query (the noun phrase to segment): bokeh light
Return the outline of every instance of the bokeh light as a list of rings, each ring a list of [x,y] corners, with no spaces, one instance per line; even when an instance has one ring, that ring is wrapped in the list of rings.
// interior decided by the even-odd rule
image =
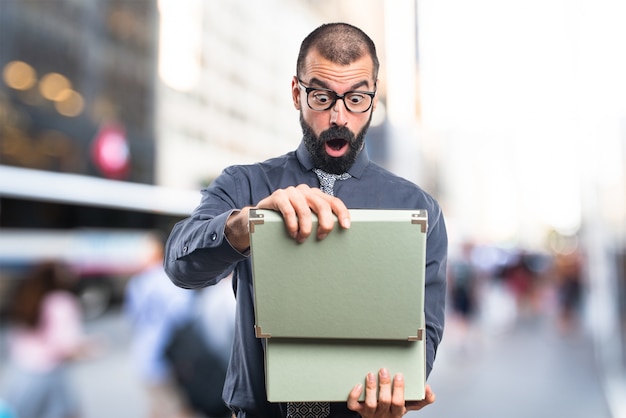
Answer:
[[[58,99],[55,103],[55,107],[60,114],[64,116],[73,117],[79,115],[83,111],[84,107],[84,100],[82,96],[77,92],[70,89],[66,89],[58,93],[57,98]]]
[[[39,89],[43,97],[52,101],[58,101],[64,98],[68,89],[71,89],[71,83],[66,77],[58,73],[48,73],[41,78],[39,85]]]
[[[4,68],[3,75],[4,83],[11,88],[18,90],[29,90],[36,82],[36,73],[32,66],[22,61],[10,61]]]

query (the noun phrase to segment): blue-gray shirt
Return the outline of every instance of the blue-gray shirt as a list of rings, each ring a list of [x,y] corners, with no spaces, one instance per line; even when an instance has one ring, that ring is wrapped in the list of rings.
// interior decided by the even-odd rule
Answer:
[[[198,288],[214,284],[232,272],[237,301],[235,335],[230,364],[223,393],[225,402],[234,409],[248,411],[268,417],[280,416],[283,408],[268,403],[266,398],[262,339],[256,339],[254,331],[255,319],[253,301],[252,273],[249,255],[238,252],[225,239],[224,231],[227,218],[232,212],[247,206],[253,206],[276,190],[300,184],[319,187],[318,178],[312,170],[315,166],[302,142],[297,150],[260,163],[227,167],[210,186],[202,191],[202,200],[191,216],[175,225],[168,240],[166,248],[165,268],[172,281],[182,288]],[[349,171],[352,177],[335,183],[334,192],[350,209],[426,209],[428,213],[428,228],[426,258],[425,311],[427,338],[427,374],[431,372],[437,348],[443,334],[446,286],[447,235],[442,211],[434,199],[415,184],[393,174],[371,161],[364,148]],[[347,411],[344,404],[333,404],[333,416],[348,416],[339,411]]]

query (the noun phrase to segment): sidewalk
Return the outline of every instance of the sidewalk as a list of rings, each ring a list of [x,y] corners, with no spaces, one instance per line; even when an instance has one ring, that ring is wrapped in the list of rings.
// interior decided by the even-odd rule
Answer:
[[[488,333],[477,328],[470,330],[466,345],[462,345],[458,327],[450,319],[429,383],[437,395],[437,402],[421,411],[408,413],[407,417],[422,418],[611,418],[594,361],[591,342],[586,335],[559,336],[549,319],[527,320],[504,332]],[[140,418],[146,414],[145,395],[135,376],[128,353],[129,329],[118,312],[113,312],[88,324],[89,333],[103,334],[109,338],[109,349],[100,359],[77,363],[71,371],[84,407],[84,418]],[[0,348],[0,366],[4,359],[5,347]],[[5,342],[0,337],[0,347]]]
[[[576,335],[559,335],[552,322],[546,317],[518,321],[512,328],[500,333],[489,334],[475,327],[469,332],[472,340],[463,345],[459,340],[458,327],[450,320],[429,383],[437,396],[437,402],[421,411],[409,413],[408,417],[435,418],[451,418],[455,417],[472,418],[611,418],[610,412],[604,395],[598,370],[595,366],[591,340],[581,331]]]

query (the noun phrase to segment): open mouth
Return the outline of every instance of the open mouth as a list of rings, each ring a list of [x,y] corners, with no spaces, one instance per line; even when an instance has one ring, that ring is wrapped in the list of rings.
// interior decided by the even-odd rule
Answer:
[[[333,158],[339,158],[344,156],[347,152],[349,148],[349,144],[346,140],[338,138],[334,138],[329,140],[325,142],[325,148],[327,155]]]
[[[332,139],[328,141],[327,142],[328,148],[329,146],[332,150],[339,151],[347,145],[347,141],[346,140],[337,138],[338,139]]]

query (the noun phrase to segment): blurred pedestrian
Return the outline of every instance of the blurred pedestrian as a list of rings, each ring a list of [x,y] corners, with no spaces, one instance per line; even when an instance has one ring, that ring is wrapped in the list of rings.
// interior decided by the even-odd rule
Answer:
[[[132,326],[133,337],[132,346],[132,356],[139,377],[146,388],[148,396],[148,418],[173,418],[194,416],[186,399],[177,384],[164,352],[174,330],[187,321],[190,314],[193,291],[179,288],[173,285],[165,273],[163,267],[163,237],[155,232],[149,236],[147,254],[142,271],[131,278],[127,285],[125,297],[125,313]]]
[[[87,355],[95,347],[92,340],[88,339],[83,332],[81,308],[78,299],[72,291],[76,278],[65,265],[55,262],[44,262],[35,266],[20,280],[7,308],[9,329],[7,337],[9,350],[7,376],[4,399],[18,418],[67,418],[80,416],[79,400],[68,375],[68,365],[71,361]]]
[[[234,335],[235,311],[235,299],[230,278],[225,278],[220,283],[205,289],[194,291],[193,311],[188,320],[174,331],[165,352],[172,368],[173,374],[194,411],[210,418],[231,418],[231,412],[224,402],[222,396]]]
[[[478,277],[477,270],[472,261],[472,257],[473,245],[468,242],[462,244],[460,256],[451,258],[449,262],[448,277],[448,287],[454,323],[456,327],[458,342],[458,347],[461,351],[465,351],[469,349],[473,343],[473,339],[470,336],[470,328],[477,312],[477,299]]]
[[[535,312],[535,291],[537,283],[537,279],[535,275],[528,266],[527,261],[528,254],[522,250],[516,257],[513,262],[505,267],[503,273],[503,277],[508,287],[515,297],[517,307],[516,309],[519,317],[523,317],[534,316]]]
[[[476,269],[471,260],[472,246],[469,242],[462,245],[461,253],[459,257],[451,259],[448,274],[448,281],[452,310],[461,322],[468,323],[473,317],[476,311],[477,306],[476,291],[478,277]]]
[[[558,308],[558,323],[560,331],[565,334],[575,331],[578,324],[580,311],[582,306],[583,287],[582,270],[583,264],[581,252],[577,249],[567,253],[556,254],[555,263],[557,286]]]

